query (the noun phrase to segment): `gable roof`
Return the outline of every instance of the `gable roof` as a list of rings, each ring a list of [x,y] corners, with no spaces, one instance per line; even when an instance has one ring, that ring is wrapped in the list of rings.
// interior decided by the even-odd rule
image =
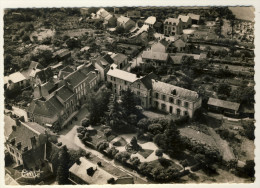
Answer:
[[[131,19],[127,17],[121,15],[117,20],[118,22],[123,24],[126,23]]]
[[[20,122],[22,123],[18,126],[16,126],[16,130],[11,133],[8,138],[9,143],[12,139],[15,139],[15,144],[19,143],[20,141],[21,145],[21,149],[28,147],[28,150],[32,149],[32,147],[31,138],[34,137],[39,138],[40,133],[41,134],[45,134],[45,128],[34,122]]]
[[[107,68],[105,67],[109,66],[114,63],[114,60],[109,56],[111,55],[107,54],[102,57],[100,57],[96,59],[96,63],[97,63],[104,68]]]
[[[65,77],[64,80],[65,80],[74,87],[75,87],[85,80],[86,79],[86,75],[85,74],[80,71],[82,70],[78,70],[74,72]]]
[[[16,124],[15,120],[10,117],[11,116],[5,115],[4,116],[4,135],[6,140],[12,132],[12,126],[15,125],[16,125]]]
[[[95,164],[88,160],[84,157],[80,157],[80,164],[74,163],[72,167],[69,169],[70,173],[74,174],[75,175],[89,184],[107,184],[107,180],[111,178],[117,179],[118,178],[114,176],[101,168],[96,164]],[[88,175],[86,170],[92,167],[94,171],[94,172],[92,176]]]
[[[154,60],[158,60],[165,61],[168,59],[168,53],[158,52],[144,51],[142,55],[142,58]]]
[[[80,69],[83,73],[87,75],[89,72],[94,71],[95,71],[95,67],[90,63],[86,65],[85,65],[81,68]]]
[[[123,54],[119,53],[117,54],[112,58],[115,64],[117,64],[117,65],[123,62],[127,59],[127,56]]]
[[[66,101],[74,95],[74,94],[69,88],[64,85],[65,86],[63,86],[57,90],[55,91],[57,96],[59,97],[64,101]]]
[[[152,89],[152,79],[158,79],[158,76],[152,72],[140,79],[140,80],[145,86],[147,89]]]
[[[56,86],[51,82],[49,82],[51,81],[47,82],[41,85],[36,86],[34,89],[34,93],[33,93],[35,98],[47,97],[50,93],[51,94],[52,89]]]
[[[154,25],[156,21],[156,17],[152,16],[149,16],[145,21],[144,23],[153,25],[153,23]]]
[[[54,96],[51,97],[51,98],[45,101],[43,100],[35,99],[32,101],[27,109],[27,111],[35,115],[43,116],[48,117],[53,117],[60,114],[60,113],[63,108],[63,106],[58,99]]]
[[[178,18],[179,19],[183,20],[181,21],[184,22],[188,22],[188,21],[190,17],[188,16],[183,15],[179,15]]]
[[[190,101],[197,101],[197,100],[199,97],[198,93],[194,91],[186,89],[176,86],[166,83],[152,79],[152,82],[153,90],[159,92],[159,93],[163,93],[168,95],[172,95],[172,91],[175,90],[176,90],[176,96],[182,99]]]
[[[26,80],[25,76],[19,72],[14,72],[16,73],[11,74],[5,78],[7,79],[5,80],[10,80],[14,83],[16,83],[20,82],[24,80]]]
[[[175,47],[185,47],[186,45],[186,44],[183,40],[179,39],[175,41],[173,42],[175,43],[173,43]]]
[[[170,56],[170,57],[172,60],[174,64],[181,64],[182,62],[182,60],[183,56]]]
[[[132,83],[137,80],[140,78],[137,78],[136,74],[135,74],[128,72],[118,69],[112,67],[107,73],[107,75],[111,76],[127,81]]]
[[[65,67],[59,71],[58,77],[61,78],[63,78],[67,76],[71,73],[75,71],[69,66],[67,66]]]
[[[192,18],[191,19],[195,20],[199,20],[200,19],[200,15],[194,14],[192,13],[188,13],[187,17],[188,16]]]
[[[239,108],[240,104],[238,103],[227,101],[214,98],[209,98],[208,103],[208,105],[216,106],[219,107],[233,110],[237,111]]]

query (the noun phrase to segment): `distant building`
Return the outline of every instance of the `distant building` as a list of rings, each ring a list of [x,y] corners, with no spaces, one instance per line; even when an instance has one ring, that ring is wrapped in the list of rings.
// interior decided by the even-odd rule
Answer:
[[[171,18],[167,18],[164,22],[164,34],[168,36],[170,36],[181,35],[183,32],[183,23],[181,19]]]
[[[183,40],[179,39],[175,41],[174,42],[173,44],[176,49],[177,52],[183,52],[186,46],[186,44]]]
[[[140,18],[141,16],[141,12],[137,10],[133,10],[131,11],[127,11],[126,17],[127,16],[129,18]]]
[[[20,87],[22,90],[29,86],[29,83],[25,76],[21,73],[19,72],[15,72],[15,73],[8,75],[10,76],[6,76],[4,77],[4,81],[5,87],[10,90],[11,90],[17,87]]]
[[[221,113],[225,115],[239,115],[239,112],[240,104],[238,103],[222,100],[213,98],[209,98],[208,103],[208,110],[215,112]]]
[[[100,72],[101,81],[102,80],[106,80],[106,74],[108,71],[110,67],[114,62],[114,60],[110,57],[111,56],[107,54],[101,57],[99,57],[95,60],[93,62],[94,67]]]
[[[53,58],[57,60],[58,61],[62,61],[70,57],[71,57],[71,52],[67,49],[61,49],[53,53]]]
[[[109,173],[106,169],[99,165],[92,162],[84,157],[80,157],[79,162],[74,163],[72,167],[69,170],[69,180],[74,184],[87,184],[91,185],[95,184],[96,185],[100,185],[109,184],[110,182],[114,184],[131,184],[135,183],[133,177],[129,176],[117,176],[114,174]]]
[[[180,15],[179,14],[178,19],[181,19],[183,23],[183,28],[190,28],[192,24],[192,20],[190,16]]]
[[[166,40],[162,40],[158,42],[153,44],[151,47],[151,51],[154,52],[158,52],[167,53],[168,51],[169,42],[165,41]]]
[[[157,33],[163,33],[163,23],[161,22],[157,22],[153,25],[155,26],[153,27]]]
[[[153,28],[155,23],[156,23],[156,17],[152,16],[148,17],[144,22],[144,25],[148,25],[149,27]]]
[[[142,59],[145,64],[149,64],[152,65],[156,67],[158,67],[162,65],[166,65],[168,63],[169,57],[168,53],[161,52],[145,51],[144,51],[141,57],[142,57]]]
[[[129,18],[128,17],[120,16],[117,20],[117,24],[118,28],[119,26],[123,27],[126,31],[128,31],[135,26],[135,22]]]
[[[28,80],[30,85],[33,87],[35,77],[38,72],[40,72],[43,67],[41,67],[41,66],[38,62],[32,61],[30,64],[29,68],[28,69],[21,72],[26,79],[27,80]]]
[[[128,57],[126,55],[119,53],[113,56],[112,57],[112,58],[114,62],[114,64],[116,64],[118,69],[122,69],[127,65],[128,61]]]
[[[80,12],[82,16],[86,16],[88,13],[89,8],[80,8]]]
[[[192,23],[193,24],[199,24],[200,20],[200,15],[195,14],[191,13],[187,13],[189,14],[187,16],[191,17]]]

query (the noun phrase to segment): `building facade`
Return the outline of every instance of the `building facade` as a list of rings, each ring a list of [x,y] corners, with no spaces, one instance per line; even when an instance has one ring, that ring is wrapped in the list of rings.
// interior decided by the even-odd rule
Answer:
[[[181,35],[183,32],[183,23],[181,19],[171,18],[167,18],[164,22],[164,35],[169,36]]]

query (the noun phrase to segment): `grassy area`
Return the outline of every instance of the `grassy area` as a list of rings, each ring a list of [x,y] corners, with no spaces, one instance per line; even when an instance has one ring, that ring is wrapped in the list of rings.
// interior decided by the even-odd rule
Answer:
[[[170,167],[174,168],[180,171],[181,169],[182,171],[182,167],[178,165],[171,160],[165,159],[164,157],[164,160],[155,160],[147,163],[149,164],[156,168],[162,168],[166,169]],[[167,162],[167,166],[166,164]]]
[[[125,146],[127,144],[126,140],[122,137],[120,137],[120,139],[112,143],[114,146]]]
[[[154,151],[155,150],[145,149],[141,149],[137,152],[145,158],[149,157]]]

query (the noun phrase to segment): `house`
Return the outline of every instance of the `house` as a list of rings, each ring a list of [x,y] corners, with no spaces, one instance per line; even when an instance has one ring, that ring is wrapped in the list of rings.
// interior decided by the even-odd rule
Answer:
[[[16,166],[22,166],[26,169],[34,167],[31,165],[33,162],[37,167],[38,163],[41,167],[41,159],[44,159],[44,150],[45,144],[47,140],[47,136],[45,134],[45,128],[44,128],[38,124],[33,122],[20,122],[16,124],[18,125],[13,125],[12,127],[12,131],[7,140],[5,144],[8,152],[9,152],[13,160],[16,164]],[[31,155],[30,159],[27,155]]]
[[[51,69],[51,67],[46,67],[48,68],[43,69],[40,71],[35,73],[35,77],[33,79],[33,86],[34,86],[45,83],[52,79],[54,75]]]
[[[161,22],[157,22],[153,25],[155,26],[153,27],[156,32],[159,33],[163,33],[163,23]]]
[[[208,103],[208,110],[215,112],[221,113],[225,115],[229,115],[234,116],[235,114],[235,116],[239,115],[239,112],[240,104],[238,103],[222,100],[214,98],[209,98]]]
[[[137,10],[133,10],[131,11],[127,11],[126,15],[129,19],[130,18],[136,19],[141,17],[141,12]]]
[[[58,62],[61,61],[62,61],[69,58],[70,56],[71,58],[71,52],[67,49],[61,49],[53,53],[53,58],[57,60]]]
[[[181,19],[171,18],[167,18],[164,22],[164,35],[169,36],[181,35],[183,32],[183,23]]]
[[[156,17],[152,16],[148,17],[144,22],[144,25],[147,25],[151,28],[153,28],[156,21]]]
[[[37,85],[34,89],[33,96],[34,94],[34,99],[47,98],[51,93],[57,89],[57,85],[56,87],[54,83],[49,81],[50,82],[45,82],[47,83]]]
[[[186,44],[183,40],[179,39],[175,41],[174,42],[173,44],[176,49],[177,52],[183,52],[186,46]]]
[[[12,131],[7,140],[5,144],[6,148],[8,152],[11,156],[16,165],[15,167],[19,167],[23,169],[30,170],[39,170],[46,173],[56,173],[57,169],[58,159],[58,155],[60,148],[48,140],[49,137],[53,137],[55,139],[52,135],[47,132],[45,128],[34,122],[20,122],[16,125],[12,126]],[[56,155],[54,156],[53,150],[56,150]]]
[[[107,81],[112,83],[112,91],[118,95],[121,96],[122,92],[122,90],[126,90],[131,86],[129,85],[133,83],[140,78],[135,74],[118,69],[112,66],[111,66],[110,70],[107,73]]]
[[[113,58],[114,64],[116,64],[118,69],[123,69],[128,63],[128,57],[126,55],[119,53],[113,56],[111,56],[112,60]]]
[[[5,85],[7,89],[11,90],[15,88],[20,87],[22,90],[29,86],[29,83],[25,76],[20,72],[15,72],[15,73],[8,75],[10,76],[5,76],[4,79],[4,85]]]
[[[135,22],[129,18],[127,17],[125,17],[121,15],[118,19],[117,17],[117,27],[121,26],[122,27],[127,31],[128,31],[135,26]]]
[[[110,182],[114,184],[133,184],[134,182],[134,178],[128,175],[126,176],[119,176],[114,173],[110,173],[107,168],[105,168],[101,165],[96,164],[89,160],[84,157],[80,157],[78,162],[74,163],[72,167],[69,170],[69,180],[74,184],[85,184],[94,185],[92,184],[98,185],[102,185],[110,183]],[[125,174],[123,171],[121,174]]]
[[[180,15],[179,15],[177,19],[181,19],[181,20],[183,23],[183,27],[184,29],[189,28],[190,28],[192,24],[192,20],[190,16]]]
[[[202,100],[198,93],[197,92],[186,89],[179,87],[166,83],[153,79],[152,78],[153,98],[153,107],[162,111],[177,115],[178,116],[183,116],[187,115],[191,118],[193,117],[195,110],[201,107]]]
[[[80,12],[82,16],[84,16],[88,15],[88,12],[89,8],[80,8]]]
[[[69,66],[67,66],[65,67],[59,71],[58,76],[58,77],[60,80],[67,76],[73,72],[74,72],[74,69]]]
[[[154,52],[159,52],[166,53],[168,52],[168,48],[170,43],[164,40],[162,40],[158,42],[153,44],[151,47],[151,51]]]
[[[192,23],[193,24],[199,24],[200,20],[200,15],[195,14],[191,13],[187,13],[189,14],[187,16],[191,17]]]
[[[182,64],[182,62],[183,56],[180,56],[170,55],[170,60],[174,65],[178,66]]]
[[[158,67],[162,65],[166,65],[168,63],[169,57],[168,53],[161,52],[145,51],[144,51],[141,57],[142,57],[142,62],[143,60],[144,64],[150,64],[156,67]]]
[[[12,132],[12,126],[15,125],[16,125],[16,121],[9,116],[8,115],[4,115],[4,133],[5,141],[7,140],[9,136]]]
[[[110,68],[110,67],[114,62],[114,60],[110,57],[111,56],[107,54],[101,57],[99,57],[95,60],[93,62],[94,67],[100,72],[101,81],[102,80],[106,81],[106,74]]]
[[[34,79],[37,73],[40,72],[43,67],[37,62],[33,61],[30,64],[30,65],[27,70],[22,71],[21,74],[23,74],[23,75],[26,79],[26,81],[27,79],[33,88],[34,80]]]

